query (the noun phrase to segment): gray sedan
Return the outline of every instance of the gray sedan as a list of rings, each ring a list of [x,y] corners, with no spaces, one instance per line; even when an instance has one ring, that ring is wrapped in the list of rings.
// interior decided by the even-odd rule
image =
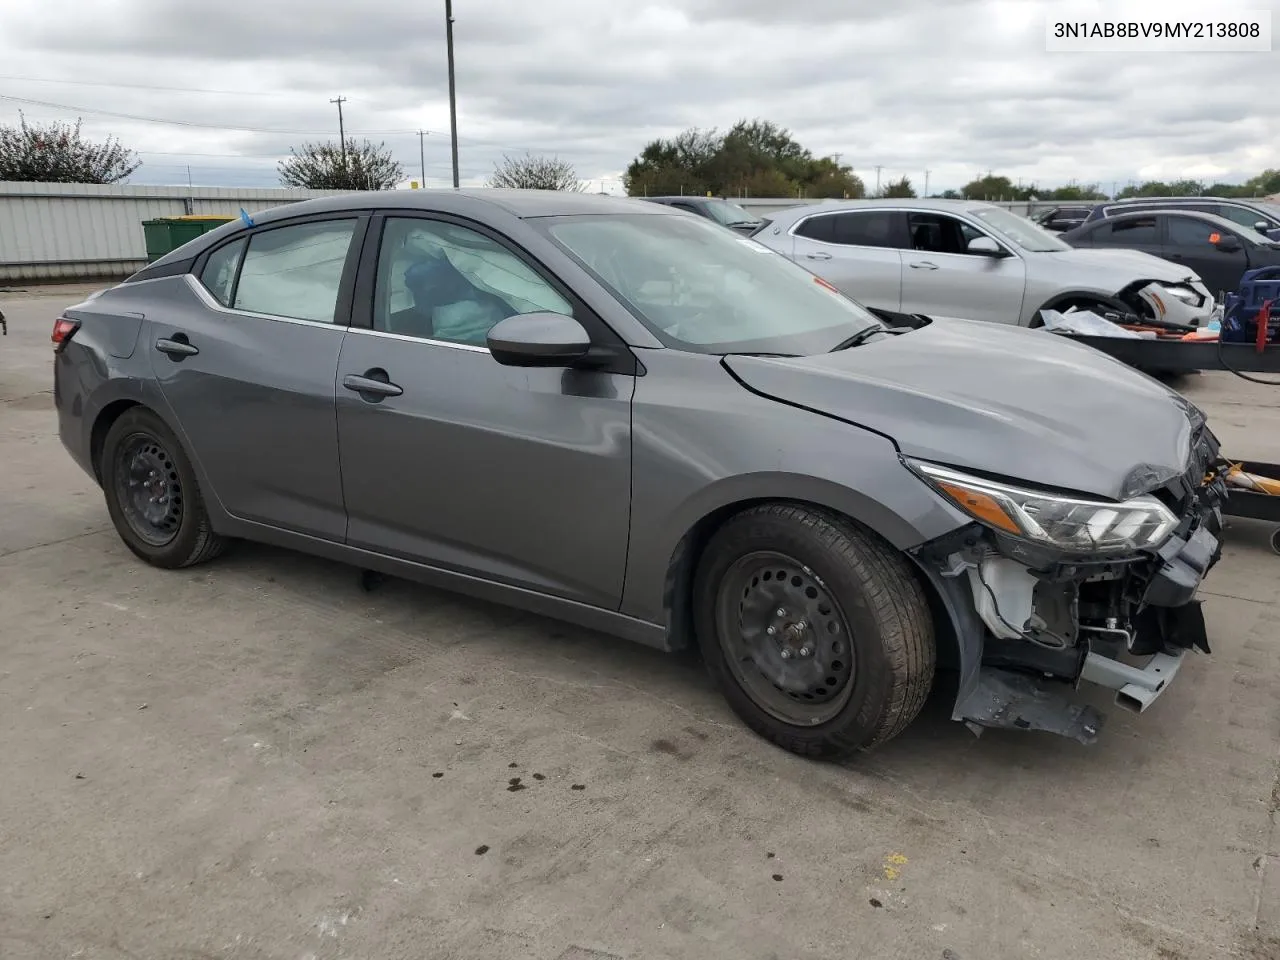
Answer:
[[[62,441],[76,462],[101,484],[112,521],[129,550],[159,569],[210,561],[234,538],[270,542],[538,612],[668,650],[695,646],[734,710],[758,733],[799,754],[832,757],[891,739],[919,712],[940,667],[959,672],[952,716],[972,726],[1043,730],[1092,741],[1103,717],[1073,700],[1081,680],[1112,688],[1122,706],[1141,711],[1165,689],[1191,647],[1208,647],[1195,591],[1218,555],[1217,444],[1199,411],[1166,388],[1090,349],[1027,330],[871,312],[796,265],[703,219],[644,201],[520,191],[429,191],[327,198],[285,206],[219,228],[65,313],[54,323],[55,395]]]

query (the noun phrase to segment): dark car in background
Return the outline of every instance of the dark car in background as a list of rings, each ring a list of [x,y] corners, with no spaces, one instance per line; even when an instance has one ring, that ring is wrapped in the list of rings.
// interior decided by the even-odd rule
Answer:
[[[1119,200],[1094,207],[1086,222],[1090,222],[1133,212],[1157,210],[1174,210],[1207,214],[1221,217],[1237,225],[1261,234],[1271,240],[1280,240],[1280,207],[1270,203],[1232,198],[1202,197],[1144,197]]]
[[[690,196],[661,196],[642,198],[648,201],[674,207],[696,214],[724,226],[748,235],[753,233],[764,223],[761,219],[754,216],[737,204],[722,198]]]
[[[1031,219],[1044,229],[1059,233],[1075,228],[1087,220],[1093,209],[1093,204],[1082,204],[1080,205],[1066,205],[1052,208],[1034,215]]]
[[[1185,266],[1197,273],[1220,302],[1224,292],[1235,291],[1244,272],[1261,267],[1280,265],[1280,245],[1249,228],[1221,217],[1189,210],[1138,210],[1086,223],[1062,235],[1065,241],[1079,248],[1116,248],[1140,250]]]

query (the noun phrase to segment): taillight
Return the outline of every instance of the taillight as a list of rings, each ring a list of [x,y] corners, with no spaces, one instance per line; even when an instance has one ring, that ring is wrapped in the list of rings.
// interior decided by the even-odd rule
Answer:
[[[60,353],[82,325],[78,321],[61,317],[55,321],[51,337],[55,353]]]

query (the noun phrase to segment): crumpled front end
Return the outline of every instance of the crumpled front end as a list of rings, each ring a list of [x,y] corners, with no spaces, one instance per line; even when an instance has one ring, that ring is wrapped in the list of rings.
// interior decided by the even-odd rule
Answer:
[[[1221,504],[1227,493],[1217,441],[1195,409],[1188,463],[1176,476],[1135,467],[1130,479],[1132,498],[1115,504],[1051,495],[1032,496],[999,483],[914,464],[913,469],[976,519],[973,523],[912,552],[939,592],[954,628],[960,655],[960,688],[953,715],[979,733],[987,726],[1042,730],[1092,743],[1106,717],[1078,696],[1085,683],[1110,689],[1119,707],[1141,714],[1169,687],[1190,650],[1210,651],[1205,622],[1195,593],[1220,556]]]

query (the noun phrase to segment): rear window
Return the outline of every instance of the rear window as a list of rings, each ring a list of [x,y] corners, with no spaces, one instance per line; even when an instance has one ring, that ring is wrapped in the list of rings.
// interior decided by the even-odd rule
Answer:
[[[896,247],[893,232],[893,219],[895,215],[892,211],[860,211],[828,214],[811,217],[800,224],[796,231],[796,235],[823,242],[851,246]]]

